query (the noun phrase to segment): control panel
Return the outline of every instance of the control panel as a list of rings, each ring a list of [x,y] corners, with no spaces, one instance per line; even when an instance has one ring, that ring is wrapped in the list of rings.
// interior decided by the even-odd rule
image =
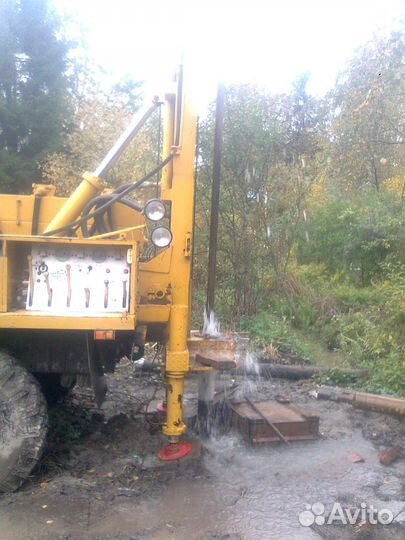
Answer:
[[[44,311],[62,315],[69,313],[80,313],[81,315],[129,311],[130,293],[131,259],[132,251],[122,246],[56,245],[47,246],[33,246],[28,257],[28,267],[29,277],[26,304],[26,309],[34,311]]]

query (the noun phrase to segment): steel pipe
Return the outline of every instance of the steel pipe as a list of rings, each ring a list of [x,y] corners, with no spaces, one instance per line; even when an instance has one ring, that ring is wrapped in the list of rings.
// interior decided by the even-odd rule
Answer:
[[[139,132],[149,118],[160,105],[160,101],[156,98],[151,105],[146,109],[141,110],[133,119],[127,128],[122,134],[95,170],[94,172],[94,176],[102,178],[107,173],[130,143]]]

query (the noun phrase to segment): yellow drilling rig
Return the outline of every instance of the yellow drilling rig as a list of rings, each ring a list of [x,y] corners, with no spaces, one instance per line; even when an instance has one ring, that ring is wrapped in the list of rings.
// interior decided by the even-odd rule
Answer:
[[[106,390],[104,373],[113,371],[117,362],[124,356],[134,359],[142,357],[145,341],[160,341],[165,345],[164,375],[166,394],[166,420],[162,429],[169,439],[165,457],[177,457],[189,451],[189,446],[179,448],[179,440],[187,428],[183,419],[182,399],[185,379],[190,369],[189,341],[190,337],[192,240],[194,213],[194,176],[196,145],[196,118],[188,97],[183,91],[181,69],[172,89],[160,99],[156,98],[147,110],[140,112],[93,173],[85,173],[77,189],[67,198],[55,196],[55,186],[34,183],[32,195],[0,195],[0,492],[16,489],[30,472],[41,454],[46,434],[47,420],[46,405],[38,380],[52,392],[69,386],[78,374],[89,377],[98,403],[102,403]],[[163,158],[156,168],[142,178],[112,190],[105,190],[103,178],[152,114],[159,108],[163,109]],[[135,191],[160,174],[159,196],[142,205],[136,202]]]

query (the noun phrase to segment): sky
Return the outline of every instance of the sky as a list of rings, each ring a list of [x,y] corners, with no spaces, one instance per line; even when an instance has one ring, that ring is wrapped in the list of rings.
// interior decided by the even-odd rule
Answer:
[[[104,69],[106,82],[113,83],[125,77],[145,81],[145,95],[161,94],[181,60],[185,65],[189,90],[194,96],[198,109],[204,109],[214,97],[218,82],[255,84],[272,92],[288,92],[293,81],[304,72],[310,72],[308,91],[321,97],[333,85],[337,75],[356,49],[378,32],[386,32],[396,28],[405,17],[405,0],[172,0],[53,0],[59,12],[72,18],[70,30],[72,37],[84,40],[90,57]]]

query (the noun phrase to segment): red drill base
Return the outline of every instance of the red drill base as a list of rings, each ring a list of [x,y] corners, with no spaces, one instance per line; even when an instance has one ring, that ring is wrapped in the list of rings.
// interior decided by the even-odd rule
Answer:
[[[159,451],[158,455],[161,460],[166,461],[173,461],[178,460],[185,457],[191,452],[192,448],[192,444],[185,442],[178,442],[176,443],[171,443]]]

